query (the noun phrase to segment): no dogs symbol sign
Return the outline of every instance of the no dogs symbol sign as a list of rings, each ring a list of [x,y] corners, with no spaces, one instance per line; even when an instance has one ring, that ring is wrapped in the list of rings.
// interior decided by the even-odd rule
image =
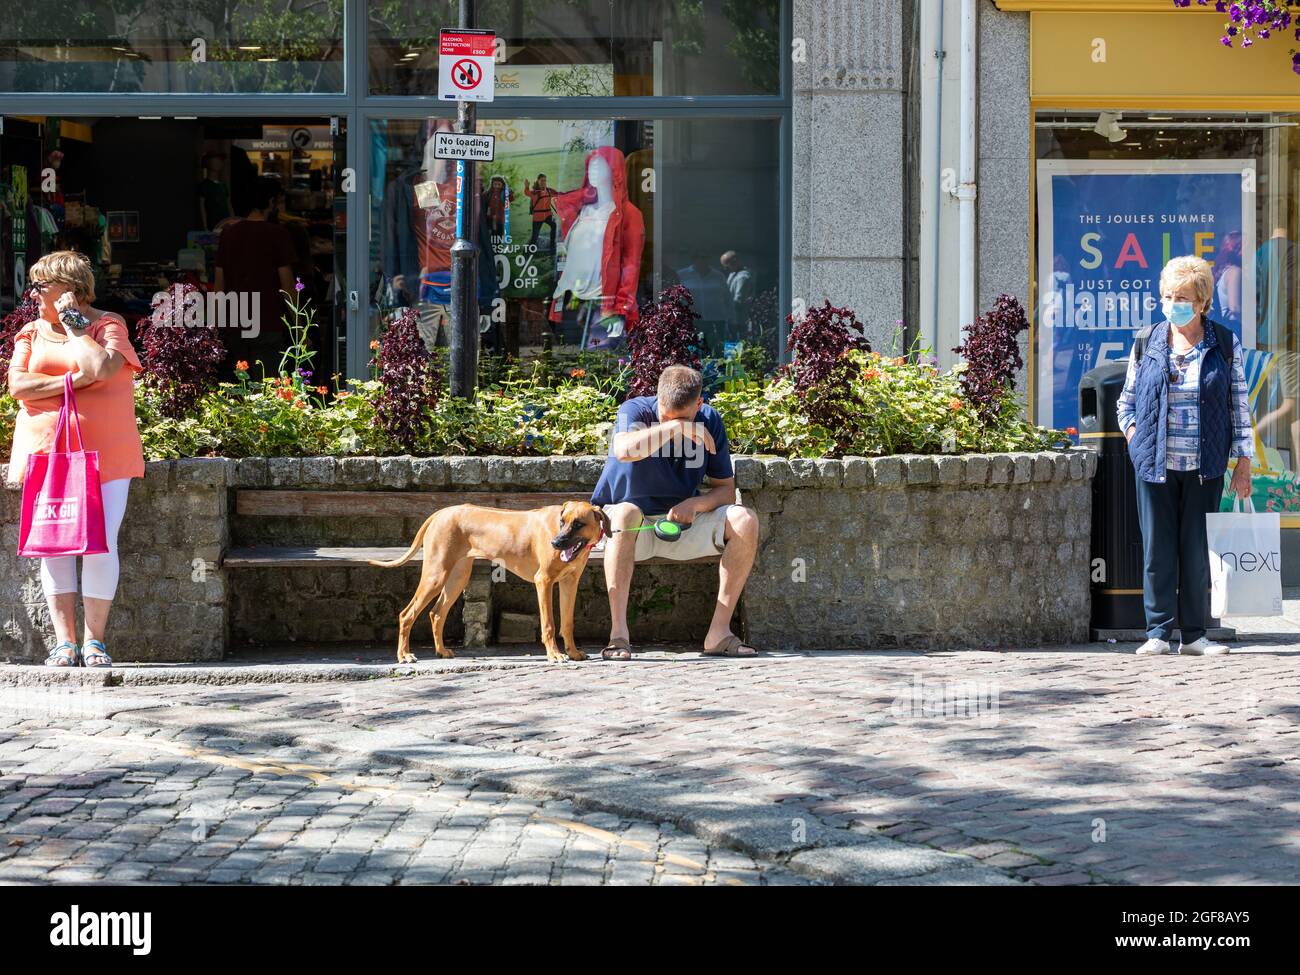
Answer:
[[[494,63],[496,34],[492,31],[460,30],[440,30],[439,85],[438,94],[439,100],[455,100],[491,102],[494,95]]]

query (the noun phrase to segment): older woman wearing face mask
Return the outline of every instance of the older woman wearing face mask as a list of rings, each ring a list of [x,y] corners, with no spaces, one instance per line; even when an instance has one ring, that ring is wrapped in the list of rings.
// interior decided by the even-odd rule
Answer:
[[[45,662],[50,666],[110,667],[112,663],[103,639],[119,576],[117,534],[125,512],[130,479],[144,476],[142,447],[134,413],[133,374],[141,369],[123,318],[90,306],[95,294],[91,264],[82,254],[60,250],[46,255],[30,268],[30,278],[39,297],[39,317],[17,332],[8,378],[9,393],[22,405],[17,418],[9,468],[10,480],[19,481],[31,454],[50,452],[64,392],[65,374],[71,373],[77,394],[77,412],[85,449],[98,451],[108,553],[83,556],[81,583],[84,612],[84,643],[76,642],[77,557],[42,558],[40,575],[58,643]]]
[[[1144,604],[1148,639],[1136,652],[1140,654],[1167,654],[1176,623],[1181,632],[1181,655],[1228,654],[1228,648],[1206,638],[1210,576],[1205,514],[1218,509],[1229,457],[1236,458],[1230,486],[1240,499],[1249,496],[1253,440],[1240,342],[1230,330],[1206,317],[1215,290],[1212,265],[1195,256],[1173,258],[1160,273],[1162,308],[1166,320],[1138,332],[1118,406],[1118,417],[1137,476],[1137,503],[1144,556]]]

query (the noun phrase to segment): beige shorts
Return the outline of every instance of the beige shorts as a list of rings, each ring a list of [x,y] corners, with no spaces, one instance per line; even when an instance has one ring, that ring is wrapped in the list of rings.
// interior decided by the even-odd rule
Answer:
[[[720,555],[724,550],[727,510],[731,505],[724,505],[712,511],[698,514],[690,526],[684,529],[677,541],[670,542],[659,539],[651,528],[636,532],[637,537],[634,560],[640,562],[655,558],[686,561]],[[609,505],[605,510],[612,516],[621,505]],[[651,523],[662,520],[663,516],[651,516],[642,520]]]

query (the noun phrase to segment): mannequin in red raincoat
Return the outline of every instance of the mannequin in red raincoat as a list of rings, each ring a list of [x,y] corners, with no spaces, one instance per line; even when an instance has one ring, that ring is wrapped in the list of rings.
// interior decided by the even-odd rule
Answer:
[[[609,348],[621,344],[625,328],[633,328],[638,318],[636,295],[645,236],[643,215],[628,199],[624,154],[615,147],[600,147],[586,156],[584,185],[579,189],[558,195],[555,204],[566,249],[566,261],[552,297],[550,320],[558,324],[571,314],[573,322],[582,326],[583,348]]]

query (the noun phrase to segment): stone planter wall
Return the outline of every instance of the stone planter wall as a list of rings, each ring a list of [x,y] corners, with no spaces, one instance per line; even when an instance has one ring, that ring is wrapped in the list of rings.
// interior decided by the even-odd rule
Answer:
[[[1076,452],[798,461],[738,456],[735,467],[743,501],[760,512],[760,554],[738,614],[748,639],[770,649],[929,648],[1033,645],[1087,639],[1091,485],[1096,455]],[[294,643],[393,644],[396,613],[413,592],[419,569],[324,568],[227,570],[219,562],[221,553],[235,545],[406,545],[421,518],[247,518],[234,514],[233,493],[237,488],[454,491],[503,490],[586,492],[596,483],[604,458],[405,458],[201,459],[149,463],[145,480],[134,485],[120,543],[123,574],[108,641],[118,660],[218,660],[227,650]],[[634,644],[701,641],[717,587],[716,565],[638,566],[632,595]],[[11,488],[0,496],[4,519],[0,573],[0,659],[35,660],[53,643],[35,561],[16,558],[19,493]],[[484,565],[467,591],[465,618],[458,611],[447,629],[453,645],[536,637],[535,590],[513,576],[495,583]],[[585,572],[578,600],[576,635],[589,647],[607,636],[608,612],[600,567]],[[430,652],[427,616],[415,631],[417,654]]]

